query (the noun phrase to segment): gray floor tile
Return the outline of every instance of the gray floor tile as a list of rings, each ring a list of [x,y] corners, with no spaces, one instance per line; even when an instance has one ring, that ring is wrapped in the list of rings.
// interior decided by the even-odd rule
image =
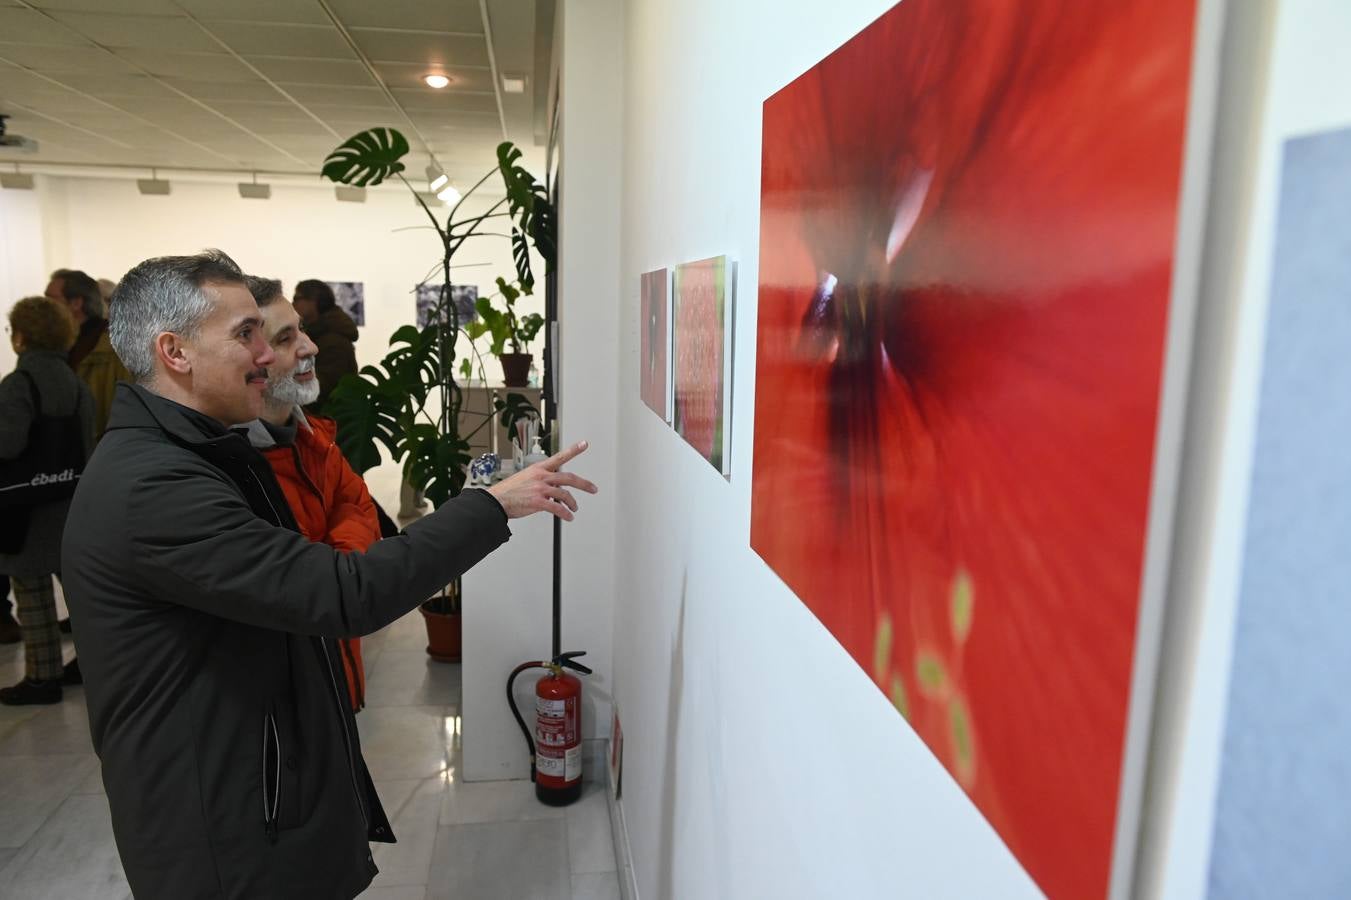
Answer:
[[[427,895],[425,885],[415,886],[383,887],[372,887],[358,896],[361,900],[425,900]]]
[[[18,848],[0,848],[0,883],[4,883],[4,870],[6,865],[18,852]]]
[[[512,781],[478,782],[469,783],[459,782],[449,784],[443,797],[440,818],[440,825],[457,825],[496,822],[529,821],[565,818],[564,808],[547,806],[536,798],[533,784],[527,780]]]
[[[613,873],[590,873],[572,876],[572,900],[620,900],[621,896],[617,875]]]
[[[84,702],[83,689],[78,687],[66,689],[66,699],[55,705],[41,707],[38,713],[25,721],[23,727],[9,730],[0,741],[0,756],[19,756],[57,754],[93,753],[93,747],[89,729],[87,709]]]
[[[368,707],[357,716],[362,748],[373,778],[377,780],[421,780],[444,775],[455,768],[458,739],[455,722],[456,708],[443,706],[410,706],[380,707]]]
[[[29,841],[38,830],[98,764],[92,752],[80,755],[50,755],[9,757],[0,762],[0,831],[0,847],[19,848]]]
[[[374,887],[421,886],[427,884],[434,850],[436,831],[445,783],[440,777],[421,781],[399,781],[378,783],[377,787],[398,842],[394,844],[372,844],[374,859],[380,872],[373,883]]]
[[[615,856],[610,824],[607,789],[604,785],[594,781],[584,783],[582,798],[566,808],[570,867],[573,874],[614,872],[616,868]]]
[[[556,819],[530,822],[506,822],[471,825],[442,826],[437,833],[436,849],[427,894],[431,900],[571,900],[571,880],[568,871],[564,820]]]
[[[95,794],[69,797],[34,836],[11,860],[5,871],[5,896],[35,900],[116,900],[131,897],[114,844],[106,798]]]
[[[107,794],[102,779],[101,767],[95,757],[95,764],[87,776],[74,789],[73,793],[78,795],[87,794]]]
[[[368,676],[365,697],[367,706],[400,706],[459,705],[461,693],[461,667],[457,664],[445,664],[434,661],[422,651],[387,648],[381,651],[378,664]]]

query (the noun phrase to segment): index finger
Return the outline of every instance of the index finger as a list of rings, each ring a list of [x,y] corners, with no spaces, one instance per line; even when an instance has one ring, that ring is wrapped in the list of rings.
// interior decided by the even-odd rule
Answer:
[[[589,442],[582,441],[554,455],[540,464],[545,469],[551,471],[557,471],[565,464],[589,448]]]

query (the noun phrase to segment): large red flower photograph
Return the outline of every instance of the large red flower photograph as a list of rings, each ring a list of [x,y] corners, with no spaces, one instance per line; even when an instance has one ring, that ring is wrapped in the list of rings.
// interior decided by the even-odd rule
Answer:
[[[1132,679],[1185,134],[1194,3],[906,0],[765,103],[751,545],[874,679],[1050,898],[1101,898],[1108,895]]]

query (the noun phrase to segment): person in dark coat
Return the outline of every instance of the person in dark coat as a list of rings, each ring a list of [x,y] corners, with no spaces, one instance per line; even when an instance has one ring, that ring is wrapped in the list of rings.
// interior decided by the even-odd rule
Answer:
[[[260,416],[272,352],[264,339],[260,313],[236,264],[217,250],[194,256],[151,259],[130,270],[110,303],[112,344],[136,382],[118,385],[108,429],[76,490],[64,541],[65,582],[86,682],[88,711],[124,872],[137,900],[354,898],[377,873],[367,842],[394,840],[362,755],[333,639],[368,634],[401,617],[509,538],[508,519],[544,510],[570,520],[576,505],[566,488],[594,491],[594,485],[558,468],[586,447],[583,443],[486,491],[467,490],[393,539],[377,541],[365,552],[344,553],[301,536],[269,466],[236,427]]]
[[[348,313],[337,305],[333,289],[325,282],[308,278],[297,283],[293,300],[294,306],[304,322],[305,332],[318,348],[316,371],[320,386],[319,398],[311,407],[315,411],[321,410],[329,395],[343,375],[358,372],[354,344],[358,339],[358,327]]]
[[[15,685],[0,690],[0,703],[7,705],[53,704],[63,700],[64,670],[53,577],[61,572],[61,544],[70,498],[42,503],[24,510],[6,509],[0,531],[0,572],[11,578],[19,610],[20,632],[25,645],[25,677]],[[32,297],[18,301],[9,312],[10,339],[18,356],[16,369],[0,381],[0,460],[16,460],[27,449],[35,416],[67,417],[75,414],[80,424],[81,456],[87,457],[94,444],[95,402],[90,392],[66,363],[66,354],[76,337],[76,324],[65,306],[46,298]],[[8,618],[7,602],[2,598],[4,616]]]

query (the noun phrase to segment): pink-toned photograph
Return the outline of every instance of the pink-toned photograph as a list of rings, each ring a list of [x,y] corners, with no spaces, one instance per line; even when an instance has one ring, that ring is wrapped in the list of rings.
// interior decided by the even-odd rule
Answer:
[[[670,380],[670,340],[669,317],[670,313],[669,272],[665,268],[642,274],[641,279],[641,312],[640,393],[644,403],[666,422],[671,421]]]
[[[728,294],[729,263],[725,255],[677,266],[674,274],[673,349],[675,363],[673,424],[676,431],[723,475],[729,474],[730,464],[727,443],[730,435],[731,331],[731,300]]]

